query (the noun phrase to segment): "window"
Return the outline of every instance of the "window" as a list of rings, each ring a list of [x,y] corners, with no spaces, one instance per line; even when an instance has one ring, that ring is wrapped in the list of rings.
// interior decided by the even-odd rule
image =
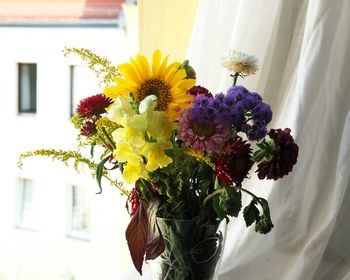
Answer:
[[[98,87],[98,82],[95,75],[92,70],[85,66],[71,65],[70,68],[70,113],[72,117],[75,114],[76,108],[80,100],[93,95],[100,93],[102,91]]]
[[[32,229],[36,228],[37,219],[34,196],[35,190],[35,185],[33,180],[21,178],[17,180],[19,189],[18,194],[18,205],[16,226],[21,228]]]
[[[18,66],[18,91],[19,89],[18,98],[18,113],[36,113],[37,78],[37,69],[36,64],[24,64],[20,63]]]
[[[70,203],[68,226],[68,236],[84,239],[88,239],[90,230],[90,202],[88,189],[83,187],[72,185],[69,189],[69,205]]]

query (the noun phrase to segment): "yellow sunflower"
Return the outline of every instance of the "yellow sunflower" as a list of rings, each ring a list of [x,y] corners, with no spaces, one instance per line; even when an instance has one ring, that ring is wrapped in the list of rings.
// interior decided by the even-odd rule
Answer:
[[[117,85],[105,88],[104,94],[112,98],[132,93],[139,101],[150,95],[156,95],[158,99],[157,103],[156,110],[165,112],[170,121],[178,118],[180,108],[189,108],[193,97],[185,93],[195,85],[195,79],[186,79],[186,73],[185,69],[179,69],[181,63],[175,62],[167,66],[168,60],[167,55],[162,62],[162,56],[160,51],[156,50],[153,54],[153,58],[151,67],[145,56],[138,54],[135,59],[130,58],[130,63],[120,64],[118,68],[123,77],[115,77],[114,80]]]

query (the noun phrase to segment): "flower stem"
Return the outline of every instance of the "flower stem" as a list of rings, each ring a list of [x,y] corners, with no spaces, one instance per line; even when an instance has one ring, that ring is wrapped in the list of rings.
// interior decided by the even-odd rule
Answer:
[[[111,138],[110,136],[105,129],[106,128],[102,128],[102,131],[105,136],[111,145],[112,145],[113,149],[117,148],[116,147],[115,143],[114,142]]]
[[[264,205],[260,202],[260,198],[255,195],[251,192],[245,189],[238,186],[232,186],[238,190],[242,191],[248,194],[253,197],[254,200],[258,202],[263,209],[264,209]]]
[[[122,194],[128,196],[130,192],[126,190],[126,189],[122,187],[122,184],[115,181],[108,177],[109,176],[104,175],[104,176],[108,181],[109,179],[109,182],[115,186],[120,190]]]
[[[237,82],[237,79],[239,75],[239,72],[237,72],[233,75],[231,75],[233,78],[233,86],[235,86]]]
[[[206,197],[203,202],[203,207],[205,207],[208,201],[215,196],[222,193],[224,190],[225,192],[225,188],[221,188],[219,189],[218,189],[213,192]]]

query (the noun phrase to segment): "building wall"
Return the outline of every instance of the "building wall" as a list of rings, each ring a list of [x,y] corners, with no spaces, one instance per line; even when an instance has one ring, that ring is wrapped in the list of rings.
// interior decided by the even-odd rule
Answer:
[[[98,191],[96,183],[88,174],[76,174],[61,163],[53,162],[46,158],[33,158],[25,160],[23,169],[19,170],[16,164],[20,153],[33,149],[46,148],[58,148],[67,149],[75,147],[76,132],[70,122],[70,81],[69,66],[83,63],[74,55],[64,58],[62,51],[64,46],[88,48],[118,64],[126,60],[131,54],[124,31],[115,28],[43,27],[8,27],[2,26],[0,30],[1,43],[0,47],[1,115],[0,149],[1,153],[0,170],[0,280],[80,279],[84,280],[95,279],[119,279],[116,275],[126,267],[131,265],[124,234],[129,219],[125,209],[125,198],[121,197],[116,189],[106,184],[102,195],[94,195]],[[69,214],[69,184],[77,185],[88,189],[91,215],[90,224],[91,230],[87,240],[67,237],[67,218]],[[17,63],[37,63],[37,114],[17,114],[18,89]],[[27,178],[35,180],[35,204],[37,224],[34,230],[16,228],[16,212],[18,208],[19,196],[18,178]],[[87,77],[85,81],[95,86],[98,82]]]

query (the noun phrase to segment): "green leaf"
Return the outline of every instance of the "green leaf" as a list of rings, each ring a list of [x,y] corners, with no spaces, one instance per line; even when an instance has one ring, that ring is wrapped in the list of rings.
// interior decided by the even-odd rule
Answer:
[[[256,223],[255,227],[255,231],[256,231],[262,234],[266,234],[271,231],[274,226],[271,219],[270,215],[270,211],[269,206],[267,200],[266,200],[262,198],[258,198],[259,202],[263,209],[263,215],[259,217],[258,221]]]
[[[213,208],[217,215],[217,216],[220,220],[225,218],[226,216],[226,212],[220,205],[220,199],[219,197],[215,197],[213,200]]]
[[[252,200],[248,206],[244,208],[243,212],[243,216],[245,220],[246,224],[247,228],[248,227],[257,220],[259,219],[259,214],[260,214],[258,209],[255,205],[257,202],[254,200]]]
[[[145,254],[147,249],[147,243],[149,227],[149,219],[147,211],[141,202],[137,212],[133,215],[131,220],[127,228],[126,232],[126,236],[127,242],[132,260],[137,271],[142,275],[142,267],[144,259]]]
[[[96,169],[96,178],[100,191],[96,193],[99,194],[103,193],[102,192],[101,180],[103,175],[104,164],[109,160],[110,156],[110,155],[106,157],[98,164],[98,165]]]
[[[232,216],[237,217],[242,207],[242,203],[241,200],[242,196],[241,191],[235,189],[231,186],[225,186],[226,192],[226,198],[222,198],[223,200],[224,201],[221,203],[225,205],[224,209],[225,208],[228,214],[228,215]]]

